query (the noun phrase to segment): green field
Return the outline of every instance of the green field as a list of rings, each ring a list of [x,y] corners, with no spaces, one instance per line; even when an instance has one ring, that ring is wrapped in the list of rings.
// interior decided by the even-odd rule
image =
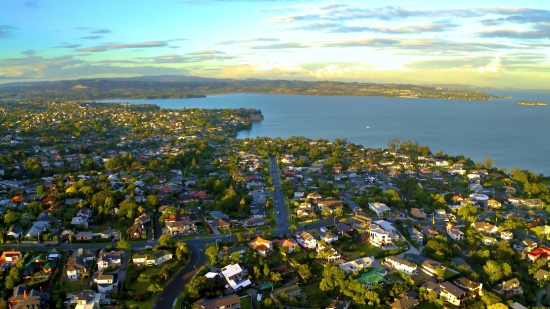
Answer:
[[[248,296],[248,297],[241,298],[241,304],[240,304],[242,309],[252,309],[252,301],[251,297]]]
[[[75,281],[70,281],[66,278],[64,278],[64,284],[66,288],[66,292],[68,293],[77,292],[91,288],[88,285],[88,278]]]

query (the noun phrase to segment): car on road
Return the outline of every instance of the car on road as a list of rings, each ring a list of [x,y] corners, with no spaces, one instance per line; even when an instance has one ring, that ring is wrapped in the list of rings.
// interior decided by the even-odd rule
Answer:
[[[152,249],[152,246],[148,245],[147,245],[143,248],[148,249]]]
[[[259,303],[262,299],[262,294],[257,294],[257,300]]]

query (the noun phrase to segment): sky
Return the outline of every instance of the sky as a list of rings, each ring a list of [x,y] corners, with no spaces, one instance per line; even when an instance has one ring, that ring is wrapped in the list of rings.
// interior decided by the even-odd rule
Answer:
[[[461,1],[420,0],[413,2],[389,2],[374,0],[329,2],[318,1],[240,0],[115,0],[48,0],[28,1],[2,0],[0,12],[0,83],[14,82],[109,77],[129,77],[147,75],[186,75],[222,78],[250,78],[312,80],[333,80],[384,83],[436,84],[461,84],[485,87],[504,87],[550,89],[550,0],[516,1],[505,0]]]

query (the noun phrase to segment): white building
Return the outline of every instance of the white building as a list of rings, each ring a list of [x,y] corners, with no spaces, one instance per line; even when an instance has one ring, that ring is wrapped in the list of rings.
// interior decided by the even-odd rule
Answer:
[[[384,216],[388,213],[390,212],[390,208],[386,205],[382,203],[376,202],[372,203],[369,203],[369,208],[375,212],[379,217],[383,217]]]
[[[241,289],[247,286],[251,285],[251,281],[245,276],[242,269],[239,264],[231,264],[221,269],[221,274],[225,279],[227,284],[226,287],[232,289],[233,291]]]
[[[354,272],[355,271],[359,271],[364,268],[371,267],[372,264],[374,260],[374,256],[370,257],[365,257],[355,260],[340,264],[339,265],[340,268],[345,271],[348,275]]]
[[[391,266],[394,270],[407,274],[411,275],[416,274],[417,270],[417,266],[415,263],[399,258],[395,256],[390,256],[385,258],[385,264]]]
[[[391,239],[391,235],[386,231],[379,227],[375,225],[372,226],[370,230],[369,235],[369,239],[371,244],[377,247],[380,247],[389,245],[393,245],[393,243]]]
[[[458,229],[458,228],[451,225],[448,225],[447,228],[447,233],[450,238],[456,241],[462,240],[464,237],[464,233]]]
[[[317,240],[309,233],[305,231],[301,231],[295,235],[298,242],[302,247],[309,249],[316,249],[317,245]]]

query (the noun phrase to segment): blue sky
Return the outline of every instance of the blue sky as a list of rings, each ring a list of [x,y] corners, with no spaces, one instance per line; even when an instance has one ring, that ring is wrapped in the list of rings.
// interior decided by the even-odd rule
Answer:
[[[49,80],[170,74],[212,77],[359,81],[425,84],[430,83],[451,83],[498,87],[550,88],[550,1],[462,1],[458,2],[426,1],[388,3],[383,1],[352,1],[330,2],[321,1],[201,0],[116,1],[110,0],[3,1],[0,13],[0,82]]]

